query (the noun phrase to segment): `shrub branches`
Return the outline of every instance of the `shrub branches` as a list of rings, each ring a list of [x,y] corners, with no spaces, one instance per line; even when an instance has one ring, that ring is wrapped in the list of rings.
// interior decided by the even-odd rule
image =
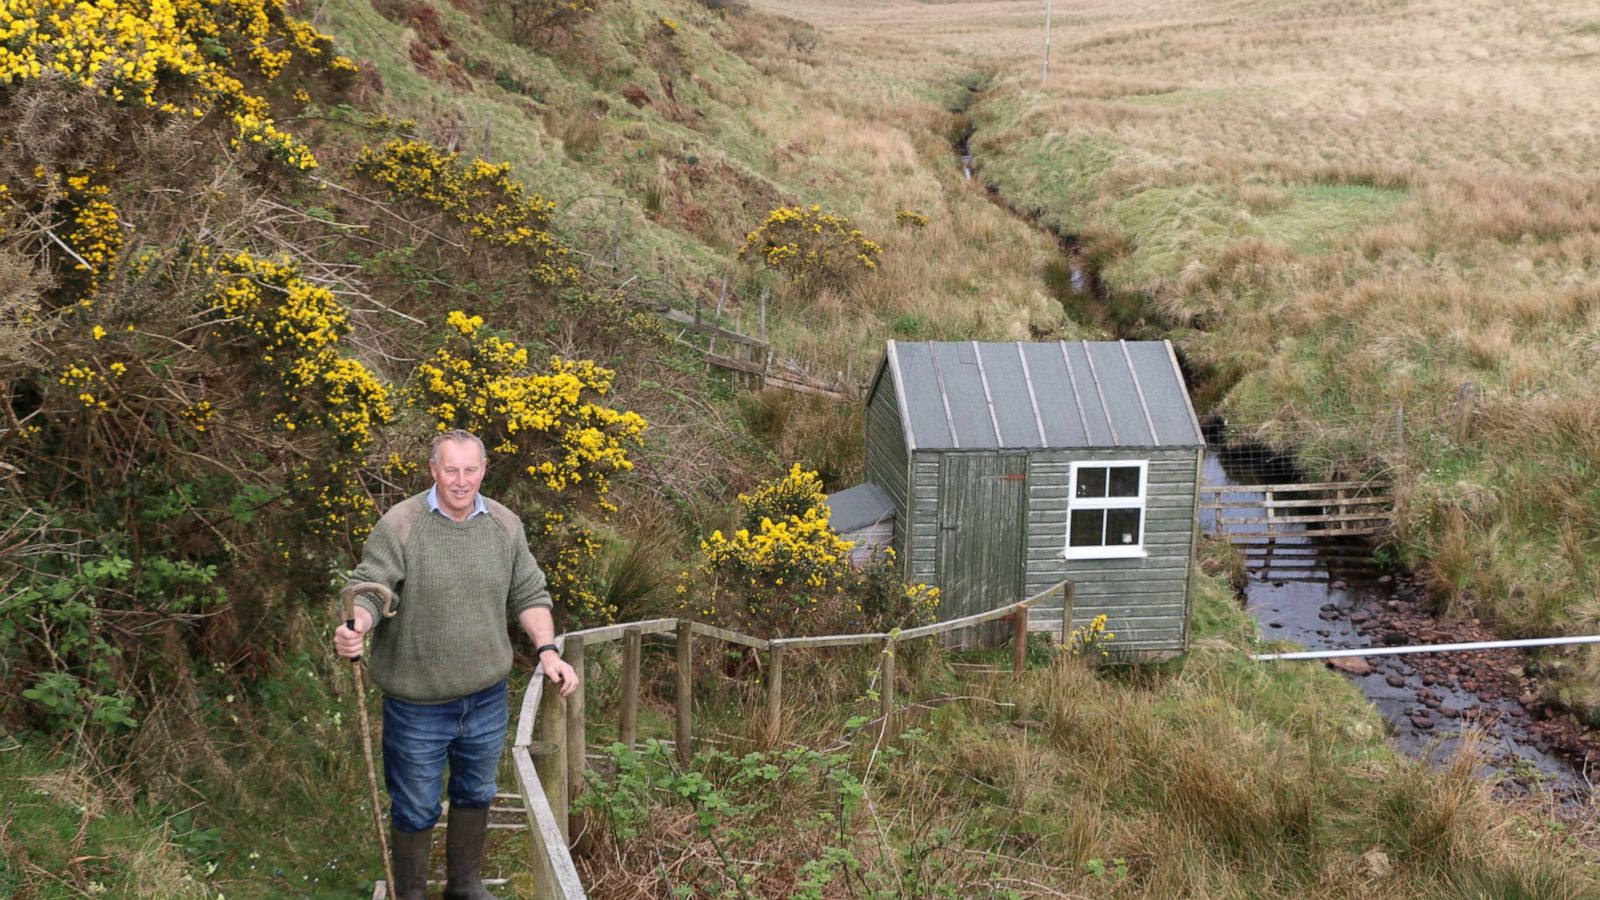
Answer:
[[[738,528],[729,536],[717,530],[700,543],[702,559],[694,579],[686,571],[678,588],[680,607],[686,612],[774,636],[851,630],[874,631],[931,621],[939,606],[939,590],[924,585],[906,586],[898,578],[892,549],[854,568],[849,555],[854,545],[833,532],[818,475],[794,464],[787,475],[739,496],[743,509]]]

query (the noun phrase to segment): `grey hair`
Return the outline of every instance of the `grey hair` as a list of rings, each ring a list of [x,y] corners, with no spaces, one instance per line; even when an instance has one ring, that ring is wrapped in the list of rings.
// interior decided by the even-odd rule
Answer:
[[[439,447],[446,442],[452,442],[471,443],[476,445],[480,452],[480,458],[487,462],[487,455],[485,446],[482,440],[472,432],[462,429],[456,429],[437,433],[432,440],[430,454],[430,462],[437,464],[439,460]]]

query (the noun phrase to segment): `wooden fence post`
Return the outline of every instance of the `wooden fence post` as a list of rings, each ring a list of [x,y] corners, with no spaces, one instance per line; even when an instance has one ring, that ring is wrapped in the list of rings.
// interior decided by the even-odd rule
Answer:
[[[1073,610],[1075,603],[1075,586],[1073,582],[1068,581],[1063,586],[1061,645],[1065,648],[1070,640],[1073,629]]]
[[[781,733],[781,716],[784,648],[780,643],[769,646],[767,685],[767,741],[770,747],[776,747]]]
[[[1456,407],[1457,429],[1458,442],[1465,443],[1472,439],[1474,427],[1474,420],[1479,390],[1477,385],[1472,382],[1464,382],[1459,386]]]
[[[895,674],[895,642],[893,638],[887,638],[884,644],[881,656],[880,713],[884,719],[886,732],[892,728],[894,710]]]
[[[624,630],[624,640],[622,702],[619,725],[618,740],[630,749],[635,745],[637,737],[637,718],[640,684],[640,669],[642,642],[642,630],[635,627]]]
[[[567,638],[562,651],[562,657],[573,669],[578,685],[575,691],[566,698],[567,711],[565,735],[565,763],[568,805],[567,832],[569,840],[575,840],[584,833],[581,814],[571,811],[572,802],[582,793],[586,763],[585,654],[583,637],[574,635]]]
[[[694,631],[692,621],[682,620],[677,623],[676,635],[677,643],[676,651],[677,661],[676,757],[681,764],[687,764],[691,757],[693,688],[692,676]]]
[[[1013,672],[1019,674],[1026,669],[1026,656],[1029,618],[1029,607],[1024,604],[1019,604],[1012,615],[1013,633]]]
[[[566,746],[565,702],[554,685],[545,680],[540,697],[538,720],[542,753],[534,757],[536,772],[544,788],[547,802],[563,832],[563,839],[569,839],[567,775],[565,758]],[[544,679],[542,672],[537,677]]]

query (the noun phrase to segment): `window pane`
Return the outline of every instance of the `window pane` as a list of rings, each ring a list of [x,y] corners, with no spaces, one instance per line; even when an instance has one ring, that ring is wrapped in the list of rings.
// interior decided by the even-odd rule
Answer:
[[[1107,511],[1106,536],[1105,543],[1109,545],[1136,545],[1140,540],[1140,519],[1142,512],[1137,509],[1114,509]]]
[[[1076,479],[1076,498],[1104,498],[1106,494],[1107,469],[1103,467],[1087,468],[1081,467],[1077,470]]]
[[[1139,497],[1139,467],[1114,467],[1109,469],[1109,497]]]
[[[1105,510],[1091,509],[1089,510],[1072,510],[1070,517],[1069,545],[1075,547],[1103,545],[1103,528],[1105,517]]]

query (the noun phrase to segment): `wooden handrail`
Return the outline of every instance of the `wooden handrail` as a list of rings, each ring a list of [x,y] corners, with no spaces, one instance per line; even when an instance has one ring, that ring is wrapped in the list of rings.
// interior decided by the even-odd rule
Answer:
[[[575,900],[587,898],[568,845],[573,836],[567,827],[572,790],[582,770],[584,724],[575,720],[583,714],[584,700],[570,698],[572,717],[558,693],[546,694],[542,666],[536,666],[521,702],[512,753],[513,767],[528,820],[533,859],[534,896]],[[632,644],[645,634],[677,634],[680,660],[690,657],[688,644],[698,635],[769,653],[767,688],[768,741],[775,743],[781,731],[782,660],[787,649],[880,645],[880,705],[885,716],[893,716],[895,646],[899,643],[931,637],[1001,619],[1013,620],[1013,641],[1026,642],[1029,607],[1059,591],[1063,596],[1063,623],[1071,622],[1072,583],[1066,579],[1026,599],[986,612],[896,632],[766,639],[680,618],[665,618],[617,624],[570,632],[555,639],[564,652],[570,643],[582,653],[599,644],[629,637]],[[689,758],[688,719],[690,693],[687,666],[680,666],[677,752],[681,760]],[[1013,646],[1013,668],[1020,673],[1025,657],[1025,645]],[[638,665],[635,649],[625,667]],[[636,672],[630,680],[628,670],[623,676],[637,686]],[[541,740],[533,739],[537,727]],[[585,690],[580,679],[578,692]]]

